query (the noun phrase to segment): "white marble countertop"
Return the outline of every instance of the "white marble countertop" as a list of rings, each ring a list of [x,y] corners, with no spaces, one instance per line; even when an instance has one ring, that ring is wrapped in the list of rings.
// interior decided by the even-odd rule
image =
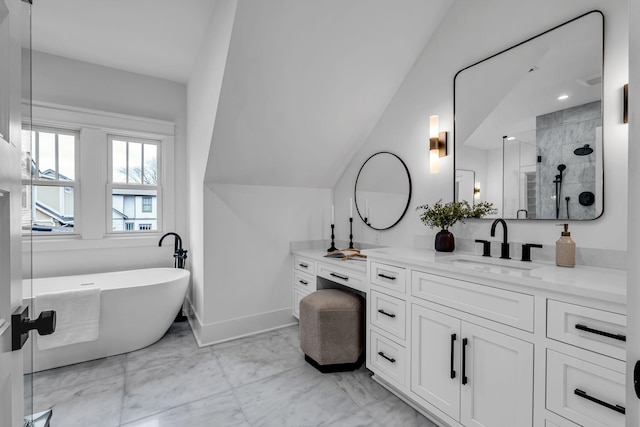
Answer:
[[[448,272],[453,272],[490,280],[497,280],[532,288],[570,294],[626,305],[627,274],[625,270],[583,266],[578,265],[573,268],[559,267],[554,264],[540,262],[528,263],[517,260],[502,260],[496,257],[486,258],[476,254],[460,252],[450,253],[443,253],[425,249],[398,248],[388,247],[387,248],[367,249],[361,252],[370,259],[386,262],[395,262]]]

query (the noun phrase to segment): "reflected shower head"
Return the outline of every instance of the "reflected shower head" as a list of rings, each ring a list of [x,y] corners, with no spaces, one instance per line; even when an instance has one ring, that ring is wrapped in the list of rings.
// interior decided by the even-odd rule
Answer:
[[[574,154],[580,156],[584,156],[593,153],[593,149],[591,148],[590,148],[589,144],[586,144],[582,147],[580,147],[575,150],[574,149]]]
[[[565,170],[566,169],[566,165],[562,164],[558,165],[557,169],[561,172]]]

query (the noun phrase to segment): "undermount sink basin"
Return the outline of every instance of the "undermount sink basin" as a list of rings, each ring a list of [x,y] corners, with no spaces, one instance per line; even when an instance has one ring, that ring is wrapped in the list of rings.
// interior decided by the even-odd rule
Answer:
[[[517,260],[509,260],[497,258],[485,257],[469,255],[454,255],[445,260],[448,262],[462,267],[473,268],[488,270],[498,269],[504,271],[522,272],[536,269],[542,267],[541,265],[529,262],[524,262]]]

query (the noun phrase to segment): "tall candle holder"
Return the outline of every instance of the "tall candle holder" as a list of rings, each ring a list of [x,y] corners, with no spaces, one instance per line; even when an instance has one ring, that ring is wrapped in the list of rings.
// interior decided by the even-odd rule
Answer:
[[[335,246],[334,237],[335,239],[334,231],[335,225],[333,224],[331,224],[331,247],[326,251],[328,252],[332,252],[337,250],[337,248]]]
[[[350,226],[350,240],[349,249],[354,249],[353,242],[353,218],[351,217],[349,218]]]

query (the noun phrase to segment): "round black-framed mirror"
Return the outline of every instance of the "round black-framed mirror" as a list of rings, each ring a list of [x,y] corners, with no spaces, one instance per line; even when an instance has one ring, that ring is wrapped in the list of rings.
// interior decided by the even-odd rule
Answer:
[[[354,190],[354,198],[357,212],[363,222],[371,228],[377,230],[387,230],[396,225],[403,217],[408,209],[411,200],[412,184],[408,167],[400,157],[390,152],[382,151],[371,155],[363,164],[356,179]]]

